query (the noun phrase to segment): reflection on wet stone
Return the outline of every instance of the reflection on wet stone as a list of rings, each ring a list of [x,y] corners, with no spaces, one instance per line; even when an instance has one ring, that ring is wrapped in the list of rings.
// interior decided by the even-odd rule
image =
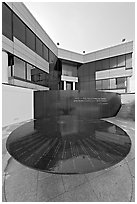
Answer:
[[[21,126],[12,132],[7,141],[7,148],[9,152],[16,160],[25,165],[32,168],[42,171],[54,173],[65,174],[76,174],[93,172],[101,170],[109,167],[121,161],[128,153],[130,151],[131,143],[129,136],[122,129],[115,125],[105,121],[99,119],[89,120],[84,120],[75,115],[62,115],[60,116],[50,117],[36,120],[32,121]]]

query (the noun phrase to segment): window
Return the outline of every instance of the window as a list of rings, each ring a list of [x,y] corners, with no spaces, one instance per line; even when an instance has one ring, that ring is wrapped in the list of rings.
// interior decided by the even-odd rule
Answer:
[[[62,63],[62,75],[69,76],[77,77],[77,66],[73,64]]]
[[[96,90],[101,89],[102,89],[102,80],[97,80],[96,83]]]
[[[98,60],[100,61],[96,61],[96,71],[102,70],[102,60]]]
[[[47,61],[49,61],[48,57],[49,59],[49,52],[48,48],[44,45],[43,46],[43,58]]]
[[[25,79],[25,62],[16,57],[14,57],[14,76],[24,79]]]
[[[102,89],[110,89],[110,83],[109,79],[105,80],[102,80]]]
[[[2,34],[4,35],[11,40],[13,40],[12,33],[12,13],[10,9],[9,10],[8,6],[6,6],[3,2],[2,4]]]
[[[115,89],[116,87],[116,79],[114,78],[112,79],[110,79],[110,89]]]
[[[73,83],[71,82],[66,82],[66,90],[73,90]]]
[[[14,60],[14,56],[13,55],[9,53],[8,56],[8,77],[12,77],[13,75],[13,70]]]
[[[56,61],[57,63],[57,58],[55,54],[51,51],[49,49],[49,67],[50,71],[57,70]]]
[[[13,15],[13,35],[19,40],[25,44],[25,25],[14,13]]]
[[[126,68],[132,68],[132,53],[128,53],[130,54],[126,54]]]
[[[120,55],[122,56],[118,56],[118,66],[125,66],[125,55]]]
[[[116,78],[116,82],[117,88],[125,88],[125,86],[126,78],[124,77],[119,77],[121,78]]]
[[[116,57],[112,57],[111,59],[110,57],[110,68],[112,68],[117,67],[117,58]]]
[[[42,53],[43,49],[42,48],[42,44],[41,40],[36,37],[36,50],[37,54],[41,56],[42,58]]]
[[[48,86],[48,74],[45,72],[39,69],[33,67],[33,69],[31,69],[31,81],[37,84],[41,85]]]
[[[106,59],[102,60],[102,69],[108,69],[109,67],[109,59]]]
[[[27,80],[31,81],[31,74],[33,68],[34,70],[34,66],[31,65],[27,63]]]
[[[26,28],[26,45],[31,49],[34,51],[35,51],[35,36],[33,32],[27,27]]]

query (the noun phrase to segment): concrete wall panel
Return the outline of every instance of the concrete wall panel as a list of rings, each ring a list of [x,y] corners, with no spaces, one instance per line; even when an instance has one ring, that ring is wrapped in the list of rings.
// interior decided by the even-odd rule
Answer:
[[[59,48],[58,49],[58,58],[64,59],[77,62],[83,63],[83,55],[76,53],[66,50]]]
[[[126,53],[134,52],[133,51],[133,41],[131,41],[127,43],[126,46]]]
[[[49,88],[47,87],[42,86],[35,84],[23,81],[16,79],[13,78],[9,79],[10,84],[18,86],[26,87],[27,88],[37,90],[49,90]]]
[[[96,72],[96,78],[97,80],[101,79],[114,78],[120,77],[131,76],[132,74],[132,69],[130,69],[126,70],[125,67],[120,68],[112,69],[101,71]]]
[[[78,77],[67,76],[61,75],[61,80],[64,81],[68,81],[73,82],[71,81],[78,82]]]
[[[122,44],[109,48],[110,50],[110,56],[112,56],[121,55],[125,53],[126,49],[126,44],[124,44],[126,43]]]
[[[133,52],[133,41],[132,41],[118,45],[110,47],[97,51],[86,54],[83,57],[83,61],[84,63],[94,61],[101,59],[103,59],[115,56],[120,55],[127,53]]]
[[[33,119],[33,90],[12,86],[6,85],[2,85],[2,125],[3,127],[8,125],[20,122],[31,119]]]
[[[3,35],[2,36],[2,49],[9,52],[13,54],[14,50],[13,42]]]
[[[107,58],[109,55],[109,49],[108,48],[98,51],[96,51],[96,59],[100,59]]]

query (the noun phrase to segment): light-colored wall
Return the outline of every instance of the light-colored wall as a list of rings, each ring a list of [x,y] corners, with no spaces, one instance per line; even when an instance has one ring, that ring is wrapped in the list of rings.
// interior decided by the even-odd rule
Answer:
[[[2,82],[4,83],[8,83],[8,54],[6,52],[2,52]]]
[[[83,55],[78,53],[77,53],[67,50],[59,48],[58,49],[58,58],[64,59],[76,62],[83,63]]]
[[[135,93],[130,93],[132,94],[121,94],[121,100],[122,104],[124,104],[131,103],[135,101]]]
[[[63,81],[74,82],[78,82],[78,77],[67,76],[61,75],[61,80]]]
[[[132,57],[132,62],[133,72],[132,77],[130,77],[129,84],[130,88],[129,86],[129,92],[133,93],[134,91],[135,93],[135,52],[133,52]],[[133,43],[133,50],[135,50],[135,43]]]
[[[118,118],[126,119],[127,121],[127,119],[130,120],[128,119],[135,121],[135,94],[131,93],[133,94],[121,94],[121,99],[122,105],[117,115]]]
[[[110,69],[101,71],[97,71],[96,74],[96,80],[105,79],[112,78],[123,77],[127,77],[132,75],[132,69],[126,70],[125,67],[121,67],[123,68]]]
[[[33,119],[33,90],[31,89],[17,87],[3,84],[2,87],[2,125],[3,127],[8,125],[20,122],[31,119]]]
[[[89,53],[84,55],[83,60],[84,64],[85,63],[98,60],[107,58],[116,56],[124,54],[133,52],[133,41],[132,41],[125,43],[110,47],[103,49],[93,52]]]
[[[25,81],[17,80],[19,79],[10,78],[9,81],[10,84],[23,87],[36,90],[49,90],[49,87],[42,86],[37,84],[30,83]]]

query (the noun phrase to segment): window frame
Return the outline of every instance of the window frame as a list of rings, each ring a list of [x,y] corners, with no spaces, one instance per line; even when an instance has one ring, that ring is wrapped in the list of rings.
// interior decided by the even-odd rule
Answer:
[[[2,36],[3,35],[12,41],[13,41],[13,12],[11,8],[4,2],[2,2]],[[3,7],[6,7],[11,13],[11,20],[10,18],[11,22],[11,32],[9,37],[6,33],[3,32],[4,30],[4,25],[3,18],[4,20],[3,15],[3,11],[4,11]]]

